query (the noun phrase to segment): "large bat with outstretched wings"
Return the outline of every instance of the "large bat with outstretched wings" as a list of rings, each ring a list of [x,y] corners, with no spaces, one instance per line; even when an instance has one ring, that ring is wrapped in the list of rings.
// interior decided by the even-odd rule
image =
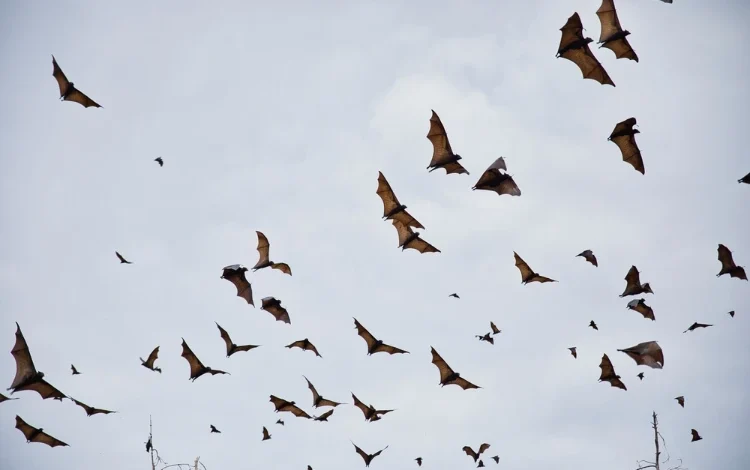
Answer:
[[[20,430],[26,438],[28,443],[35,442],[46,444],[51,447],[62,446],[68,446],[68,444],[44,432],[42,428],[36,428],[30,425],[17,415],[15,428]]]
[[[270,399],[269,401],[273,403],[275,407],[275,412],[287,412],[291,413],[297,417],[309,419],[311,418],[309,415],[296,405],[294,401],[288,401],[284,399],[277,397],[273,395],[270,395]]]
[[[253,296],[251,284],[248,281],[245,274],[248,270],[247,268],[238,264],[223,267],[221,279],[225,279],[231,282],[237,288],[237,296],[245,299],[247,303],[254,306]]]
[[[635,134],[640,133],[640,131],[632,127],[637,124],[636,118],[632,117],[617,124],[608,139],[616,144],[621,152],[623,161],[629,163],[637,171],[645,175],[645,168],[641,152],[635,140]]]
[[[440,375],[440,383],[441,387],[452,384],[457,385],[464,389],[477,389],[482,387],[477,386],[463,378],[448,365],[433,347],[431,347],[432,363],[438,368]]]
[[[427,137],[433,145],[433,156],[427,169],[431,172],[439,168],[444,168],[447,174],[455,173],[460,174],[464,173],[468,175],[470,173],[458,162],[463,157],[453,152],[445,129],[438,115],[433,109],[430,121],[430,128]]]
[[[61,69],[53,56],[52,55],[53,65],[53,75],[58,84],[60,93],[60,99],[64,101],[69,101],[76,102],[87,108],[92,107],[100,108],[101,106],[87,96],[75,87],[73,82],[69,81]]]
[[[386,344],[381,340],[377,339],[354,317],[355,327],[358,334],[366,341],[368,350],[367,354],[370,355],[380,352],[387,353],[391,355],[396,354],[404,354],[409,352],[405,350]]]
[[[215,322],[216,325],[220,332],[220,337],[224,340],[226,347],[226,353],[228,358],[237,352],[246,352],[258,347],[257,345],[238,345],[232,342],[231,338],[226,330],[222,328],[219,324]]]
[[[398,220],[394,219],[392,222],[393,226],[396,228],[399,240],[399,246],[403,251],[408,248],[413,249],[421,253],[438,253],[441,251],[421,238],[419,232],[415,232],[409,227],[405,225]]]
[[[613,0],[603,0],[601,6],[596,12],[601,24],[601,32],[599,40],[600,47],[607,48],[614,52],[617,59],[625,58],[638,62],[638,57],[626,38],[631,32],[622,29]]]
[[[341,404],[341,403],[326,399],[321,395],[317,391],[313,384],[306,378],[308,377],[302,376],[304,377],[313,396],[313,406],[316,408],[328,406],[331,407],[335,407]]]
[[[635,361],[637,365],[644,365],[656,369],[662,369],[664,365],[664,356],[661,348],[656,341],[650,341],[646,342],[643,342],[631,347],[624,349],[618,349],[618,351],[626,354]]]
[[[379,172],[377,194],[381,198],[384,208],[383,215],[383,219],[399,220],[405,226],[424,229],[424,226],[406,211],[407,206],[400,203],[389,183],[381,172]]]
[[[624,384],[621,380],[620,376],[616,374],[612,362],[605,353],[599,366],[601,369],[601,374],[598,382],[609,382],[611,386],[627,390],[626,386]]]
[[[181,356],[185,358],[189,364],[190,368],[190,380],[194,381],[201,376],[205,374],[209,374],[213,375],[220,374],[229,374],[229,373],[221,370],[213,369],[204,365],[192,351],[184,339],[182,339],[182,352]]]
[[[257,249],[259,253],[259,259],[255,266],[251,269],[254,271],[268,267],[279,270],[291,276],[292,274],[290,267],[287,263],[276,263],[270,260],[269,255],[270,245],[266,236],[261,231],[256,231],[258,240]]]
[[[736,265],[733,259],[732,253],[724,244],[719,244],[717,249],[718,253],[718,259],[721,263],[722,266],[720,272],[715,276],[719,277],[726,274],[730,274],[730,277],[748,281],[744,268]]]
[[[18,323],[16,323],[17,329],[15,336],[15,343],[11,351],[16,363],[16,373],[13,381],[8,390],[11,390],[11,395],[16,392],[21,391],[35,391],[45,400],[50,398],[62,401],[67,396],[50,384],[44,379],[44,373],[36,370],[28,346]]]
[[[514,251],[515,265],[519,270],[522,278],[522,284],[527,284],[533,282],[545,283],[550,282],[559,282],[553,279],[543,276],[542,276],[532,270],[526,262]]]
[[[615,85],[604,68],[591,51],[588,44],[594,41],[590,38],[584,38],[583,33],[583,27],[577,11],[569,18],[564,26],[560,30],[562,34],[557,54],[558,58],[562,57],[576,64],[581,71],[584,79],[592,79],[604,85],[610,85],[614,87]]]

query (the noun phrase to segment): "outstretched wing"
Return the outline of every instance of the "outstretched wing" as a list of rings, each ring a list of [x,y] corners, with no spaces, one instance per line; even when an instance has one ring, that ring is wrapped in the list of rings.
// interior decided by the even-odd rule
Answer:
[[[470,174],[460,163],[456,162],[452,162],[444,165],[442,167],[446,172],[446,174],[451,174],[455,173],[460,174],[465,174],[469,175]]]
[[[159,348],[161,347],[157,346],[150,354],[144,364],[146,366],[149,368],[153,369],[155,360],[158,358]]]
[[[495,335],[501,333],[501,331],[491,320],[491,322],[490,324],[493,335]]]
[[[605,353],[602,358],[601,362],[599,366],[601,370],[601,372],[599,380],[601,381],[606,380],[615,375],[613,365],[611,361]]]
[[[270,245],[268,240],[266,236],[260,231],[256,231],[257,236],[258,240],[257,246],[257,250],[259,253],[259,259],[254,268],[258,268],[260,266],[269,262],[270,261],[269,254]]]
[[[490,444],[486,443],[484,443],[479,447],[478,454],[480,454],[480,456],[483,452],[490,448]]]
[[[65,101],[69,101],[76,102],[82,105],[86,108],[91,107],[101,108],[101,106],[82,92],[76,88],[73,88],[71,92],[64,98]]]
[[[461,377],[460,377],[450,383],[456,384],[465,390],[468,389],[479,389],[480,387],[476,385]]]
[[[399,242],[399,247],[403,246],[414,232],[412,231],[410,227],[404,224],[400,220],[392,219],[392,225],[396,228],[398,236]]]
[[[244,269],[228,269],[228,267],[223,270],[222,278],[229,280],[233,284],[234,284],[237,290],[237,296],[246,300],[248,304],[254,305],[251,285],[246,278]]]
[[[331,416],[334,412],[334,411],[335,410],[331,409],[319,416],[314,418],[314,420],[319,421],[327,421],[327,418]],[[332,405],[325,405],[328,406],[334,406]],[[322,406],[324,405],[320,405],[318,406]],[[325,401],[327,400],[322,400]]]
[[[513,178],[509,175],[503,175],[505,176],[501,182],[493,189],[497,194],[501,195],[505,194],[513,196],[521,196],[521,191],[515,182]]]
[[[383,203],[384,208],[383,217],[387,217],[390,213],[400,207],[401,205],[394,192],[382,173],[383,172],[379,172],[377,193],[380,197]],[[399,220],[402,224],[417,228],[425,228],[405,210],[402,210],[394,214],[392,214],[390,218]]]
[[[313,351],[316,355],[317,357],[321,357],[322,359],[322,355],[320,355],[315,345],[308,340],[306,345],[304,348],[304,350]]]
[[[305,341],[303,340],[299,340],[284,346],[287,348],[295,348],[295,347],[300,349],[305,350]]]
[[[556,280],[549,278],[545,276],[537,275],[536,275],[532,277],[527,281],[528,283],[535,282],[543,283],[552,282],[557,282]]]
[[[618,147],[621,152],[623,161],[627,162],[633,166],[635,170],[645,175],[645,169],[644,164],[640,150],[636,142],[634,134],[628,134],[626,135],[618,136],[611,139]]]
[[[53,76],[56,80],[58,84],[59,88],[60,96],[62,97],[68,88],[69,82],[65,75],[61,69],[55,59],[52,55],[53,67]]]
[[[17,329],[15,335],[15,344],[11,351],[16,363],[16,374],[12,383],[9,389],[14,389],[20,385],[20,384],[37,375],[37,371],[35,367],[26,341],[18,323],[16,321]]]
[[[584,44],[580,47],[575,47],[567,50],[560,56],[571,61],[577,65],[581,71],[584,79],[591,79],[596,81],[603,85],[610,85],[614,87],[614,83],[600,62],[596,58],[591,51],[588,44]]]
[[[277,397],[273,395],[270,395],[270,401],[274,404],[275,408],[275,411],[279,411],[290,403],[287,400]]]
[[[369,411],[370,411],[368,406],[366,405],[360,400],[352,393],[352,397],[354,402],[354,406],[355,406],[361,410],[365,418],[366,419],[367,419]]]
[[[369,455],[367,454],[360,448],[353,443],[354,446],[357,453],[358,454],[362,457],[365,462],[367,462],[369,458]]]
[[[617,15],[613,0],[603,0],[601,5],[596,13],[600,21],[601,27],[601,32],[599,42],[602,43],[606,41],[614,35],[622,32],[623,31]]]
[[[721,273],[726,273],[737,266],[733,260],[732,252],[723,244],[719,244],[717,249],[718,253],[718,259],[722,265]]]
[[[358,335],[362,337],[366,341],[367,345],[368,353],[378,340],[362,325],[360,324],[356,318],[354,318],[355,326],[357,330]]]
[[[34,391],[40,394],[43,399],[48,399],[50,398],[62,401],[62,399],[67,397],[66,395],[43,379],[35,380],[27,385],[23,385],[14,389],[14,392],[21,391]]]
[[[38,429],[30,425],[18,416],[16,416],[16,429],[20,429],[29,442],[36,442],[46,444],[51,447],[62,446],[69,446],[64,442],[59,440],[44,432],[38,432]]]
[[[221,338],[225,341],[227,355],[229,355],[232,351],[232,347],[233,343],[227,331],[221,327],[218,323],[215,322],[216,325],[220,332],[220,334]]]
[[[469,446],[464,446],[462,449],[466,454],[474,459],[475,462],[478,458],[478,454]]]
[[[282,271],[282,272],[291,276],[292,274],[291,269],[287,263],[273,263],[271,266],[272,269],[276,269]]]
[[[418,236],[404,246],[408,249],[413,249],[421,253],[439,253],[440,250]]]
[[[558,49],[558,54],[560,54],[572,44],[583,39],[583,26],[577,11],[569,17],[565,25],[560,30],[562,33],[560,43]]]
[[[435,347],[431,347],[432,363],[438,368],[440,375],[440,383],[444,382],[447,378],[454,374],[453,370],[444,360],[434,348]]]
[[[297,406],[295,405],[287,405],[289,406],[285,407],[283,411],[286,411],[291,413],[297,417],[308,418],[306,419],[311,419],[311,418],[307,413]]]
[[[372,457],[373,459],[378,456],[385,450],[390,446],[386,446],[386,447],[380,450],[373,454],[372,453]]]
[[[641,285],[640,283],[639,272],[636,267],[637,266],[632,265],[625,278],[626,282],[626,287],[624,291],[620,296],[623,297],[628,295],[632,295],[639,290]]]
[[[432,114],[430,120],[430,128],[427,137],[433,145],[433,155],[430,164],[430,168],[439,165],[454,156],[453,152],[445,129],[438,115],[432,109]]]
[[[526,282],[530,280],[534,273],[527,263],[514,251],[515,265],[519,270],[522,278],[522,282]]]
[[[391,355],[396,354],[408,354],[409,352],[405,350],[383,343],[382,343],[376,347],[373,353],[383,352],[387,353]]]
[[[87,415],[88,416],[92,416],[96,414],[106,414],[115,413],[115,411],[106,410],[93,407],[87,405],[75,399],[71,398],[74,403],[84,409]]]
[[[192,378],[197,377],[199,373],[205,369],[205,367],[202,363],[192,351],[184,339],[182,341],[182,351],[181,356],[185,358],[189,364],[190,368],[190,377]]]

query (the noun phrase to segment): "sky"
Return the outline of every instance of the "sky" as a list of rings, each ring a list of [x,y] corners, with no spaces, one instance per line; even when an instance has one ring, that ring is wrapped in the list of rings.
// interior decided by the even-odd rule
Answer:
[[[168,463],[192,462],[198,455],[208,470],[270,468],[338,470],[364,467],[350,440],[370,453],[389,445],[370,468],[416,468],[415,457],[424,457],[423,468],[444,470],[476,466],[460,448],[490,443],[484,464],[501,468],[634,470],[637,460],[654,457],[650,415],[656,410],[670,457],[690,469],[744,469],[749,458],[750,283],[718,274],[717,245],[729,246],[738,265],[750,266],[749,222],[750,187],[736,182],[750,170],[746,149],[749,58],[741,49],[748,41],[749,4],[741,1],[617,0],[619,16],[641,61],[616,60],[611,50],[591,48],[617,86],[584,80],[575,64],[555,57],[563,24],[577,10],[589,37],[599,38],[598,0],[502,2],[204,2],[163,0],[156,2],[5,2],[0,15],[2,110],[0,121],[0,345],[0,375],[9,387],[16,370],[11,350],[18,321],[37,367],[61,391],[85,403],[119,413],[89,417],[70,401],[44,400],[30,391],[0,405],[0,469],[76,468],[145,469],[151,466],[144,448],[152,416],[155,446]],[[378,170],[383,172],[401,201],[426,228],[422,235],[442,253],[402,252],[376,192]],[[224,265],[256,263],[256,229],[267,234],[272,260],[288,262],[294,276],[268,269],[249,274],[258,308],[247,305],[220,273]],[[470,176],[426,171],[433,150],[427,136],[431,108],[438,113]],[[278,395],[315,414],[303,373],[326,398],[344,402],[326,424],[274,413],[268,395]],[[636,116],[646,176],[626,164],[608,137],[617,122]],[[501,155],[522,191],[520,198],[470,190],[485,168]],[[656,293],[644,297],[657,316],[653,322],[624,307],[631,298],[619,299],[631,264]],[[100,110],[59,101],[50,54],[79,88],[103,106]],[[617,349],[656,339],[666,354],[663,371],[639,366]],[[439,386],[430,346],[480,390]],[[354,316],[376,336],[411,354],[370,356],[354,328]],[[16,415],[71,445],[63,448],[28,443],[14,425]],[[180,355],[182,337],[205,364],[232,373],[189,380],[188,364]],[[512,252],[558,283],[522,285]],[[603,353],[608,354],[628,391],[597,382]],[[352,405],[351,392],[376,407],[397,410],[372,424]],[[259,308],[265,296],[278,297],[291,315],[289,326]],[[262,346],[227,358],[215,321],[237,342]],[[141,368],[139,359],[159,345],[161,375]],[[283,346],[304,337],[314,342],[323,357]],[[473,337],[488,332],[492,320],[502,329],[492,346]],[[574,256],[587,248],[595,251],[598,269]],[[682,334],[695,321],[715,326]],[[135,264],[119,265],[115,249]],[[691,427],[705,439],[691,444]],[[263,425],[273,436],[261,443]],[[685,395],[684,410],[673,399]],[[566,349],[577,346],[577,361]],[[211,423],[223,434],[208,434]]]

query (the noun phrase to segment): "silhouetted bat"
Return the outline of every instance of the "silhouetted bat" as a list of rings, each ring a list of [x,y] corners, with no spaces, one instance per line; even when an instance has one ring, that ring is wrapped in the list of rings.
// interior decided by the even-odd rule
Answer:
[[[307,382],[309,388],[313,396],[313,406],[316,408],[328,406],[335,407],[341,404],[341,403],[326,399],[321,395],[317,391],[313,384],[304,376],[303,376]]]
[[[592,319],[589,324],[588,326],[598,331],[598,328],[595,322]]]
[[[571,354],[574,358],[577,358],[577,348],[575,347],[571,347],[567,349],[569,349]]]
[[[678,403],[680,406],[684,408],[684,405],[685,401],[684,396],[678,396],[680,397],[676,397],[675,399]]]
[[[12,400],[16,400],[19,398],[10,398],[0,393],[0,403],[2,403],[6,401]]]
[[[8,390],[11,390],[11,395],[16,392],[21,391],[36,391],[44,399],[50,398],[62,401],[67,396],[44,380],[44,373],[36,370],[27,343],[17,322],[16,321],[17,329],[15,336],[16,340],[14,346],[11,351],[16,363],[16,374],[12,383]]]
[[[115,252],[117,257],[120,261],[121,264],[133,264],[132,262],[125,259],[118,251]]]
[[[414,459],[417,463],[419,467],[421,467],[423,459],[420,457]]]
[[[645,168],[641,153],[634,136],[641,131],[632,128],[636,123],[636,119],[632,117],[617,124],[608,139],[617,145],[622,155],[622,159],[633,166],[635,170],[645,175]]]
[[[637,373],[637,377],[642,381],[644,377],[644,373],[642,372],[638,374]]]
[[[691,441],[692,442],[698,441],[703,439],[695,429],[691,429],[692,438]]]
[[[210,425],[210,433],[221,433],[214,425]]]
[[[188,362],[190,367],[190,380],[194,381],[201,376],[207,373],[212,375],[221,374],[228,374],[228,372],[213,369],[202,364],[202,363],[192,351],[183,338],[182,341],[182,352],[181,356],[185,358]]]
[[[273,297],[266,297],[262,299],[262,304],[261,309],[266,311],[273,315],[276,321],[281,321],[287,324],[291,324],[290,316],[285,308],[281,306],[281,301],[276,299]]]
[[[162,158],[161,157],[157,157],[157,158],[153,160],[158,163],[160,167],[163,167],[164,163]]]
[[[750,184],[750,173],[744,176],[744,177],[738,180],[738,183],[741,183]]]
[[[484,462],[481,460],[479,460],[477,467],[477,468],[481,468],[485,467]]]
[[[59,87],[60,95],[60,100],[77,102],[86,108],[94,106],[92,107],[100,108],[101,106],[95,102],[75,87],[73,82],[69,81],[55,60],[54,56],[52,56],[53,62],[53,75],[57,82]]]
[[[386,344],[381,340],[377,339],[355,318],[354,319],[355,325],[358,335],[362,337],[367,343],[367,354],[370,355],[381,352],[387,353],[391,355],[409,353],[409,352],[393,346]]]
[[[427,169],[431,172],[438,168],[444,168],[447,174],[456,173],[460,174],[464,173],[468,175],[469,173],[458,161],[463,158],[459,155],[453,153],[449,140],[444,127],[438,115],[432,109],[432,114],[430,120],[430,128],[427,137],[433,145],[433,156]]]
[[[704,324],[695,322],[686,330],[682,333],[685,333],[689,331],[692,331],[698,328],[705,328],[713,326],[712,324]]]
[[[731,316],[730,317],[734,318],[735,315],[735,311],[731,311],[727,313]]]
[[[620,296],[621,297],[649,293],[654,294],[649,283],[640,284],[639,272],[636,267],[637,266],[632,265],[625,278],[626,282],[626,287],[624,291]]]
[[[657,369],[663,368],[664,362],[664,356],[661,348],[656,341],[647,341],[625,349],[618,349],[619,352],[624,352],[635,361],[637,365],[645,365],[652,368]]]
[[[593,250],[586,250],[575,256],[578,257],[582,257],[587,261],[596,267],[598,267],[598,263],[596,258],[592,251]]]
[[[722,244],[718,244],[718,259],[722,265],[720,272],[716,275],[719,277],[725,274],[729,274],[733,278],[737,278],[748,281],[744,268],[740,266],[737,266],[733,260],[732,252],[727,247]]]
[[[461,299],[460,298],[457,293],[453,293],[449,295],[449,297],[453,297],[457,299]]]
[[[501,196],[505,194],[512,196],[521,196],[521,191],[515,182],[512,176],[506,173],[507,169],[503,158],[501,156],[487,168],[480,177],[477,182],[472,188],[472,190],[484,190],[493,191]]]
[[[431,347],[432,363],[438,368],[440,375],[440,383],[441,387],[452,384],[458,385],[465,390],[468,389],[477,389],[481,387],[475,385],[463,378],[448,365],[433,347]]]
[[[462,449],[467,455],[473,458],[474,462],[478,460],[480,455],[486,450],[490,448],[490,444],[486,443],[484,443],[480,445],[478,452],[475,452],[472,448],[468,446],[464,446]]]
[[[494,340],[491,336],[491,333],[487,333],[484,335],[475,335],[480,341],[484,341],[494,345]]]
[[[604,354],[601,363],[600,362],[601,374],[598,382],[609,382],[612,387],[616,387],[624,390],[628,390],[627,389],[623,382],[620,380],[620,376],[615,373],[612,363],[606,354]]]
[[[245,272],[247,272],[247,268],[238,264],[223,267],[221,279],[225,279],[234,284],[237,290],[237,296],[245,299],[247,303],[254,306],[251,284],[246,280]]]
[[[407,206],[401,204],[395,194],[382,172],[379,172],[378,181],[378,187],[376,192],[381,199],[384,207],[383,219],[399,220],[403,225],[411,227],[424,229],[424,226],[406,211]]]
[[[319,416],[317,416],[313,417],[314,421],[327,422],[329,417],[334,413],[334,409],[331,409]]]
[[[30,425],[17,415],[16,418],[16,424],[15,428],[20,430],[26,438],[28,443],[35,442],[46,444],[51,447],[62,446],[69,446],[64,442],[59,440],[44,432],[42,428],[36,428]]]
[[[80,375],[81,373],[77,370],[73,364],[71,364],[71,367],[72,375]]]
[[[415,232],[409,227],[396,220],[392,220],[393,225],[397,231],[399,239],[399,243],[398,247],[401,247],[403,252],[407,247],[423,253],[430,253],[441,252],[441,251],[421,238],[419,232]]]
[[[288,401],[280,398],[270,394],[270,401],[274,404],[275,408],[275,412],[289,412],[298,417],[310,419],[311,417],[305,412],[297,406],[294,401]]]
[[[615,54],[617,59],[626,58],[638,62],[637,55],[630,45],[626,37],[631,34],[628,30],[623,30],[620,24],[614,3],[614,0],[603,0],[601,6],[596,12],[601,24],[601,34],[598,42],[601,46],[612,50]]]
[[[493,336],[498,334],[501,333],[502,330],[498,329],[494,322],[490,322],[490,324]]]
[[[577,11],[569,18],[564,26],[560,30],[562,33],[561,40],[558,48],[557,57],[562,57],[567,59],[576,64],[581,71],[584,79],[592,79],[604,85],[615,85],[601,64],[592,53],[588,45],[593,39],[583,37],[583,27]]]
[[[150,436],[148,440],[145,444],[147,453],[151,452],[152,448],[153,448],[152,443],[152,439]]]
[[[645,303],[645,299],[634,299],[628,303],[626,308],[633,310],[641,314],[645,318],[650,319],[653,321],[655,320],[655,316],[652,308]]]
[[[92,416],[96,414],[105,414],[116,413],[116,411],[112,411],[93,407],[87,405],[75,399],[71,398],[74,403],[84,409],[88,417]]]
[[[218,329],[219,329],[221,338],[223,339],[226,345],[226,350],[227,358],[237,352],[242,352],[249,351],[259,346],[255,345],[238,345],[232,342],[231,338],[225,329],[222,328],[219,324],[215,322]]]
[[[317,356],[322,358],[317,349],[309,340],[308,338],[304,338],[306,339],[296,341],[284,347],[289,348],[294,348],[294,347],[302,349],[304,351],[310,351],[314,352]]]
[[[265,235],[261,231],[256,231],[258,239],[257,250],[259,253],[259,259],[255,266],[251,269],[254,271],[268,267],[279,270],[291,276],[292,274],[291,270],[288,264],[284,263],[276,263],[270,260],[269,253],[270,245]]]
[[[497,463],[495,464],[499,464],[499,456],[495,455],[497,456],[490,457]]]
[[[370,421],[372,422],[380,420],[382,415],[386,414],[395,410],[379,410],[375,408],[371,405],[366,405],[361,401],[352,393],[352,397],[354,402],[354,405],[362,411],[364,415],[366,421]]]
[[[514,251],[515,265],[519,270],[522,278],[522,284],[525,284],[533,282],[545,283],[548,282],[557,282],[557,281],[547,277],[540,275],[532,270],[526,262]]]
[[[141,360],[141,365],[149,369],[160,373],[162,372],[161,368],[154,366],[154,361],[158,358],[159,346],[157,346],[150,354],[145,362],[142,358],[138,358]]]
[[[262,432],[263,435],[262,440],[263,441],[271,439],[271,436],[268,431],[266,427],[263,427]]]
[[[283,426],[284,425],[284,421],[280,419],[278,420],[277,420],[276,424],[279,424]]]
[[[662,2],[672,4],[673,2],[673,0],[661,0]]]
[[[388,448],[388,446],[378,451],[373,454],[368,454],[366,453],[352,442],[355,448],[357,453],[362,457],[367,467],[369,467],[370,464],[375,457],[379,456],[382,452]]]

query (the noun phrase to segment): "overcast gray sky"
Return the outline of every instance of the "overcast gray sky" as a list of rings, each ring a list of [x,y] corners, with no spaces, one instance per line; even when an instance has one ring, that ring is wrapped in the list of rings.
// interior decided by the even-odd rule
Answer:
[[[27,2],[1,6],[2,110],[0,117],[0,340],[3,389],[13,381],[14,322],[19,321],[38,368],[62,391],[92,406],[116,410],[118,414],[88,418],[81,408],[20,391],[19,400],[0,404],[0,468],[15,470],[69,468],[146,469],[149,413],[154,417],[154,443],[168,463],[192,461],[198,454],[209,470],[253,468],[336,470],[364,467],[349,439],[370,453],[390,444],[371,468],[409,468],[420,455],[431,469],[473,468],[461,446],[491,443],[484,462],[499,454],[502,468],[631,470],[654,454],[649,414],[658,411],[669,454],[690,469],[745,469],[749,458],[750,283],[718,277],[717,244],[728,245],[738,264],[750,266],[749,187],[735,182],[750,170],[746,148],[750,95],[747,84],[750,5],[741,1],[617,0],[619,16],[641,61],[616,60],[611,50],[591,48],[617,84],[616,89],[583,79],[575,64],[555,57],[562,24],[578,11],[588,36],[599,38],[598,0],[499,2],[191,2],[162,0],[155,2]],[[293,277],[268,269],[250,275],[258,307],[263,296],[276,296],[290,310],[291,327],[246,304],[220,275],[226,264],[255,264],[256,229],[269,236],[272,260],[289,262]],[[375,192],[380,170],[425,229],[423,236],[443,253],[402,252]],[[431,108],[437,112],[471,176],[426,172],[432,149],[426,137]],[[326,397],[347,403],[324,424],[273,413],[272,393],[313,411],[304,373]],[[485,167],[502,155],[524,194],[519,198],[469,190]],[[616,123],[636,116],[646,175],[636,173],[607,138]],[[654,323],[625,308],[624,276],[633,263],[656,292],[645,297],[657,315]],[[667,357],[663,371],[640,367],[616,349],[658,339]],[[71,80],[104,109],[58,102],[51,53]],[[411,355],[369,357],[353,326],[353,316],[384,341],[411,351]],[[441,388],[430,345],[481,390]],[[27,443],[14,426],[15,414],[71,445],[65,449]],[[206,365],[232,372],[191,382],[180,348],[182,336]],[[512,252],[560,283],[522,285]],[[598,383],[601,354],[608,353],[629,391]],[[214,320],[228,330],[235,342],[263,345],[227,359]],[[351,403],[351,392],[377,407],[397,410],[370,424]],[[161,375],[145,370],[138,361],[159,344]],[[494,347],[473,337],[488,331],[492,320],[502,329]],[[307,337],[324,357],[282,346]],[[574,255],[591,248],[600,260],[598,270]],[[681,334],[695,320],[716,326]],[[690,444],[690,428],[697,428],[705,440]],[[119,265],[115,249],[136,263]],[[270,429],[273,440],[261,442],[261,427]],[[578,346],[578,361],[569,356],[569,346]],[[684,410],[672,398],[686,396]],[[83,374],[70,376],[72,362]],[[209,434],[209,423],[224,433]]]

